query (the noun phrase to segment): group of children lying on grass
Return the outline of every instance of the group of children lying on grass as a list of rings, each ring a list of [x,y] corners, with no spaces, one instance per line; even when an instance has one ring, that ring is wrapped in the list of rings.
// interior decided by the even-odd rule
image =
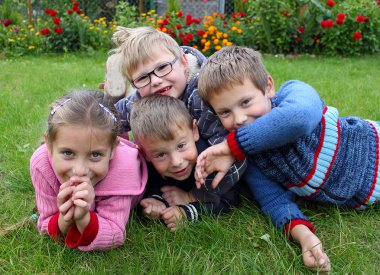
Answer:
[[[224,47],[207,59],[196,49],[179,45],[168,35],[149,27],[129,28],[119,27],[113,37],[117,47],[113,50],[112,63],[117,69],[107,65],[105,92],[87,91],[73,91],[53,103],[49,114],[45,142],[32,156],[30,169],[39,213],[38,228],[40,232],[46,232],[55,239],[62,239],[68,247],[76,247],[84,251],[108,248],[124,244],[125,238],[125,227],[133,207],[144,217],[162,220],[169,230],[175,232],[186,220],[195,221],[205,214],[215,215],[228,212],[239,204],[239,186],[244,181],[263,212],[271,218],[273,224],[302,247],[304,265],[311,269],[330,272],[331,265],[312,224],[295,203],[296,197],[304,197],[311,201],[329,203],[362,210],[380,199],[380,162],[379,137],[380,123],[355,117],[340,117],[337,108],[326,105],[313,88],[305,83],[295,80],[285,82],[276,93],[273,79],[264,66],[260,54],[253,49],[236,46]],[[124,97],[126,90],[134,92]],[[125,83],[131,83],[127,89]]]

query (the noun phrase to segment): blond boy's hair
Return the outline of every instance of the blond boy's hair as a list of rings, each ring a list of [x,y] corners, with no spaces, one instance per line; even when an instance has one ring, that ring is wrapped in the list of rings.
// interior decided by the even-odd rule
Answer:
[[[262,61],[260,53],[250,48],[237,46],[232,46],[228,47],[225,47],[211,55],[201,71],[198,83],[199,96],[205,101],[208,102],[212,96],[216,95],[223,89],[228,89],[235,85],[242,85],[245,78],[251,80],[254,85],[264,93],[267,87],[269,74]]]
[[[180,47],[176,41],[172,37],[167,34],[157,30],[152,27],[147,27],[127,28],[119,26],[113,35],[112,39],[117,48],[111,51],[111,53],[119,54],[121,58],[120,68],[122,72],[129,81],[133,80],[131,76],[132,72],[134,72],[141,63],[145,63],[152,59],[152,52],[158,50],[165,50],[180,58],[182,52]]]
[[[173,140],[176,136],[178,130],[183,130],[187,128],[192,129],[193,124],[193,120],[182,100],[169,96],[157,94],[153,94],[142,98],[136,102],[133,106],[130,121],[130,125],[135,142],[139,144],[143,140],[147,138],[151,141],[160,140]]]

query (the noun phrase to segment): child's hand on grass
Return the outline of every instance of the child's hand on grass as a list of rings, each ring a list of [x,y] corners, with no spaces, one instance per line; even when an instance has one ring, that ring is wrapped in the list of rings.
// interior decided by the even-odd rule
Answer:
[[[331,266],[329,258],[325,252],[324,252],[322,244],[319,238],[312,232],[311,232],[309,228],[303,225],[297,225],[292,229],[291,233],[294,239],[300,243],[303,255],[303,261],[306,267],[314,271],[323,272],[331,272]]]
[[[151,219],[157,219],[161,218],[161,213],[166,207],[166,205],[162,202],[156,199],[152,198],[145,198],[140,201],[140,205],[141,205],[143,209],[142,212],[143,216],[147,217]]]
[[[167,208],[161,212],[161,216],[168,229],[172,232],[175,232],[179,227],[179,226],[183,225],[182,220],[186,215],[183,209],[177,206],[172,206]]]
[[[160,189],[163,193],[162,197],[164,198],[169,205],[170,206],[181,205],[185,205],[196,201],[191,192],[186,192],[179,188],[175,186],[165,186]]]
[[[220,182],[229,170],[235,161],[235,159],[231,152],[226,140],[220,143],[209,147],[200,154],[197,159],[197,163],[195,173],[196,185],[199,189],[204,182],[207,176],[216,171],[217,173],[214,178],[212,182],[212,188],[216,188]]]

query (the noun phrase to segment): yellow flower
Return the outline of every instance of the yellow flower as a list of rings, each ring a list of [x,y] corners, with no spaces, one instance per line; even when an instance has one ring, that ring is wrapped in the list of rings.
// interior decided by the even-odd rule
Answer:
[[[227,39],[223,39],[222,42],[223,45],[227,45],[228,41]]]
[[[158,19],[157,22],[157,24],[161,24],[163,21],[160,19]]]
[[[15,40],[11,38],[10,37],[9,42],[15,42]]]
[[[147,14],[146,13],[142,13],[141,15],[142,17],[146,17]]]
[[[238,25],[240,24],[240,21],[236,21],[235,24]]]
[[[41,20],[41,18],[37,18],[37,22],[40,22]]]
[[[237,29],[237,33],[241,34],[242,33],[242,29]]]
[[[40,34],[41,33],[37,32],[33,35],[35,36],[39,36]]]
[[[219,40],[223,35],[223,33],[221,32],[217,32],[216,35],[216,36]]]
[[[208,37],[208,34],[206,33],[201,37],[206,38]]]
[[[30,31],[33,32],[36,30],[34,28],[30,28]]]
[[[88,19],[88,16],[85,16],[82,18],[87,19]]]
[[[232,26],[231,29],[232,31],[236,31],[237,29],[237,27],[236,26]]]
[[[232,46],[232,42],[228,42],[227,45],[228,46]]]
[[[34,49],[35,47],[36,46],[31,45],[27,48],[30,50]]]
[[[29,29],[33,28],[33,27],[30,23],[28,26]]]
[[[206,39],[201,39],[201,44],[205,44],[206,43]]]
[[[89,27],[90,30],[94,29],[94,28],[91,24]]]
[[[218,45],[220,41],[218,40],[220,39],[214,39],[214,41],[213,41],[215,45]]]
[[[209,47],[211,43],[210,41],[207,41],[205,44],[206,47]]]
[[[99,27],[96,27],[95,30],[100,30]]]
[[[96,23],[101,22],[97,19],[94,19],[94,23]]]
[[[220,50],[221,48],[221,46],[220,45],[216,45],[215,48],[215,50]]]
[[[223,38],[228,38],[228,34],[224,33],[223,36]]]
[[[162,28],[162,32],[166,32],[165,33],[167,32],[167,28]]]
[[[104,34],[107,34],[108,32],[108,30],[104,30]]]
[[[198,46],[196,45],[191,46],[196,49],[198,49]]]

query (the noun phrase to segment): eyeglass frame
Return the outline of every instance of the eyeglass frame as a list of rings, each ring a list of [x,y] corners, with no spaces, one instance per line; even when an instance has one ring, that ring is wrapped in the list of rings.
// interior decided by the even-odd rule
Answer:
[[[140,89],[145,87],[149,85],[151,82],[151,76],[153,73],[156,77],[161,78],[169,74],[173,71],[173,65],[178,61],[179,57],[177,55],[173,61],[169,62],[165,62],[161,64],[156,67],[151,71],[147,73],[141,75],[135,79],[131,81],[131,85],[136,89]],[[160,76],[155,73],[155,70],[164,65],[170,65],[170,69],[171,68],[169,72],[165,74]],[[137,87],[134,82],[138,79],[142,77],[146,77],[146,75],[149,79],[149,81],[146,85],[139,87]]]

